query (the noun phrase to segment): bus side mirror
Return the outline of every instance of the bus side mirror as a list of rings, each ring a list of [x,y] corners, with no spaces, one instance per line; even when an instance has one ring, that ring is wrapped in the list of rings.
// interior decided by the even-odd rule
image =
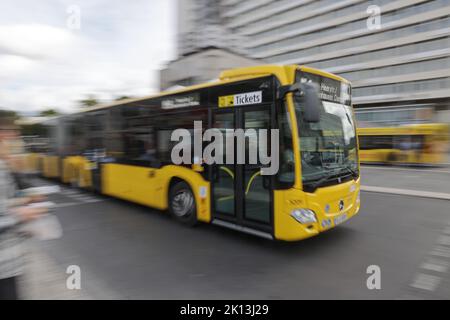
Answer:
[[[303,108],[303,117],[306,122],[311,123],[316,123],[320,121],[320,111],[322,103],[319,97],[319,91],[317,85],[310,83],[306,83],[301,85],[301,91],[295,92],[294,94],[300,101]]]
[[[287,93],[294,93],[294,98],[299,100],[301,104],[303,111],[303,117],[306,122],[312,123],[316,123],[320,121],[320,108],[322,103],[319,97],[319,90],[317,85],[313,83],[297,83],[293,85],[284,86],[280,87],[277,94],[277,99],[284,99]]]

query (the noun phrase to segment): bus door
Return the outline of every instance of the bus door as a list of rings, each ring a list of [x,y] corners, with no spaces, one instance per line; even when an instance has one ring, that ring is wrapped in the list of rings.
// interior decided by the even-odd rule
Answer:
[[[261,165],[259,154],[261,129],[267,129],[268,142],[261,148],[270,148],[270,106],[247,107],[221,109],[212,111],[211,123],[210,128],[218,128],[223,135],[223,164],[214,164],[210,166],[210,172],[212,192],[212,208],[213,218],[231,223],[249,230],[256,230],[272,234],[272,182],[270,177],[261,175],[261,169],[265,166]],[[245,145],[239,144],[234,134],[236,129],[244,129],[246,133]],[[233,163],[227,163],[227,143],[234,143],[234,156]],[[239,146],[245,156],[245,164],[238,160],[238,150]],[[268,150],[264,149],[265,155],[269,155]]]

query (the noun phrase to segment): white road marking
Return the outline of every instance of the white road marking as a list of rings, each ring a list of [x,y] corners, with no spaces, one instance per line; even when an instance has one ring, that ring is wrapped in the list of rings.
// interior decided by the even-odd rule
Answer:
[[[430,255],[447,258],[450,258],[450,247],[441,246],[437,246],[431,251]]]
[[[65,196],[80,202],[89,203],[99,202],[103,201],[103,200],[99,198],[88,193],[81,192],[76,190],[68,190],[61,193]]]
[[[89,201],[96,200],[100,201],[100,200],[90,196],[81,196],[77,197],[73,197],[73,198],[83,202],[85,201]]]
[[[443,193],[424,191],[406,189],[392,188],[385,187],[369,186],[363,185],[365,186],[361,186],[361,190],[363,191],[381,193],[412,196],[426,198],[446,200],[450,200],[450,193]]]
[[[441,233],[437,241],[437,245],[428,254],[428,259],[423,262],[420,268],[428,272],[444,274],[441,276],[444,278],[448,276],[450,261],[447,259],[450,258],[450,235],[448,235],[449,227],[445,227]],[[432,275],[423,273],[418,273],[410,285],[411,287],[428,291],[435,291],[442,281],[442,278],[436,275]],[[450,221],[446,224],[450,226]]]
[[[54,204],[56,205],[52,208],[58,209],[59,208],[63,208],[75,206],[79,206],[91,203],[101,202],[99,201],[86,201],[84,202],[74,202],[60,203]]]
[[[101,202],[104,200],[95,199],[91,199],[93,200],[88,200],[82,202],[84,203],[96,203]]]
[[[79,193],[78,191],[70,189],[64,189],[62,192],[62,194],[75,194]]]
[[[55,204],[53,208],[61,208],[73,206],[78,205],[80,205],[80,203],[76,203],[71,202],[67,203],[59,203]]]
[[[105,200],[87,192],[62,185],[58,194],[76,201],[78,202],[57,203],[54,208],[60,208],[74,206],[83,204],[102,202]],[[39,185],[48,186],[45,181],[38,180],[34,183]]]
[[[433,259],[429,259],[429,260],[423,263],[421,267],[423,269],[436,272],[442,273],[446,273],[448,270],[448,265],[445,261]]]
[[[421,273],[417,275],[416,276],[414,280],[411,284],[410,286],[419,289],[430,291],[435,291],[435,290],[440,283],[441,282],[441,278],[431,275]]]
[[[443,235],[439,237],[438,242],[440,245],[449,246],[450,246],[450,236]]]

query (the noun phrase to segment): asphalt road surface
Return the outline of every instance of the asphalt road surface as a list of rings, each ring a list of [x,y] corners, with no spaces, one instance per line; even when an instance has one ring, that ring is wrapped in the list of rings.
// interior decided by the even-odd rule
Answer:
[[[60,239],[32,244],[31,265],[23,291],[27,298],[138,299],[411,299],[450,299],[450,201],[385,193],[362,192],[362,208],[359,215],[339,227],[317,237],[297,243],[274,242],[211,225],[202,224],[194,228],[188,228],[178,224],[163,213],[125,202],[64,187],[62,193],[50,198],[59,206],[55,211],[64,229],[64,236]],[[392,187],[429,191],[450,192],[450,173],[427,172],[420,170],[401,171],[394,168],[372,168],[363,168],[364,183],[376,186],[385,185],[382,177],[391,177]],[[81,268],[81,290],[69,291],[65,286],[66,270],[71,264]],[[381,272],[381,290],[367,288],[367,267],[377,265]],[[395,175],[404,179],[403,184],[399,183]]]

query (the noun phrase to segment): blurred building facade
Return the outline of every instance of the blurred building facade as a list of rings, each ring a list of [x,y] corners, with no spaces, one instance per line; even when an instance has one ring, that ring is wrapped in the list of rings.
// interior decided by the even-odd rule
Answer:
[[[227,27],[224,12],[224,7],[221,0],[178,0],[177,25],[177,59],[169,63],[160,73],[160,89],[164,90],[206,82],[217,78],[221,71],[232,68],[261,64],[261,62],[250,58],[243,45],[243,37],[233,32]]]
[[[326,70],[340,75],[352,81],[354,101],[359,121],[363,123],[383,125],[433,121],[450,122],[450,0],[250,0],[246,1],[232,0],[179,0],[179,27],[178,48],[180,58],[209,46],[228,49],[261,63],[292,64],[302,64]]]
[[[229,51],[244,55],[248,54],[242,44],[244,38],[230,29],[226,26],[225,9],[227,8],[222,5],[223,0],[178,0],[177,25],[178,42],[177,45],[179,56],[183,56],[198,52],[201,49],[213,47],[226,49]]]
[[[260,64],[260,62],[230,51],[211,46],[185,55],[169,63],[169,65],[160,72],[160,86],[161,90],[174,89],[181,87],[193,85],[210,81],[216,79],[223,70],[246,66],[256,65]]]

